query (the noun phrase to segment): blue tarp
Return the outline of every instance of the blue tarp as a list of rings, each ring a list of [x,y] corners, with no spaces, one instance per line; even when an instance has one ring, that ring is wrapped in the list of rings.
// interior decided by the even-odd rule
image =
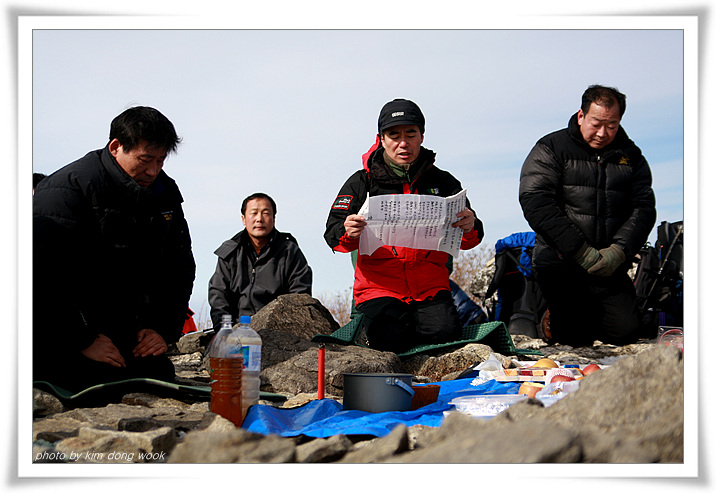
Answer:
[[[314,400],[299,408],[285,409],[264,405],[255,405],[250,408],[241,428],[249,431],[264,434],[276,434],[287,437],[303,435],[320,438],[341,434],[348,435],[373,435],[379,437],[387,435],[400,423],[407,426],[420,425],[439,427],[445,418],[443,412],[454,408],[448,402],[457,397],[475,395],[502,394],[516,394],[521,384],[512,382],[500,383],[492,380],[478,386],[471,386],[472,378],[434,383],[441,387],[437,402],[413,411],[374,413],[352,410],[344,411],[341,404],[331,399]]]

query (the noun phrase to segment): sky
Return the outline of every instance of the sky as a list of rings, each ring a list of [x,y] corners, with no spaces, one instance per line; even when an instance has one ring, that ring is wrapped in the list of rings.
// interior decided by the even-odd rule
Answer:
[[[711,4],[705,0],[604,0],[600,2],[513,0],[505,2],[417,1],[398,4],[368,0],[351,4],[320,0],[256,2],[126,0],[122,2],[20,0],[3,4],[6,49],[1,50],[5,132],[0,133],[8,168],[2,194],[5,230],[16,231],[17,242],[5,241],[3,311],[9,319],[8,354],[2,360],[8,374],[17,371],[18,399],[5,399],[12,409],[5,415],[11,438],[0,453],[9,475],[4,486],[34,490],[48,486],[42,479],[28,480],[24,476],[84,475],[102,477],[119,475],[100,466],[83,472],[27,467],[30,373],[25,371],[31,339],[31,221],[30,170],[49,173],[106,144],[111,119],[132,105],[150,105],[162,111],[175,125],[184,142],[164,167],[182,190],[198,269],[191,306],[197,313],[206,310],[207,283],[215,267],[214,249],[242,228],[239,209],[242,198],[258,190],[268,193],[278,201],[277,228],[294,234],[314,271],[314,296],[351,287],[352,269],[348,255],[332,254],[322,237],[329,207],[346,178],[360,167],[360,156],[374,141],[379,110],[385,102],[401,96],[416,101],[426,116],[425,146],[437,152],[437,164],[459,178],[486,230],[485,244],[527,228],[517,201],[519,170],[527,154],[539,137],[566,126],[588,84],[614,85],[627,95],[627,111],[621,124],[650,161],[657,201],[657,222],[686,220],[686,225],[685,354],[687,407],[686,444],[692,453],[684,467],[610,469],[597,481],[614,491],[631,491],[636,483],[619,480],[623,476],[647,476],[638,482],[654,491],[673,490],[674,482],[648,478],[663,475],[702,476],[688,484],[698,489],[709,484],[705,466],[711,457],[705,445],[714,428],[704,417],[710,395],[694,398],[702,385],[695,372],[698,353],[710,347],[711,330],[698,330],[704,315],[699,300],[709,299],[712,263],[699,261],[697,246],[714,241],[709,215],[714,206],[711,134],[713,109],[713,45]],[[556,478],[542,468],[491,468],[482,481],[510,476],[515,484],[556,486],[584,473],[582,468],[560,468]],[[146,486],[146,479],[129,480],[136,475],[174,476],[177,491],[207,487],[206,476],[167,467],[149,472],[123,469],[124,481],[107,482],[103,488],[113,491],[131,484]],[[57,492],[96,488],[97,481],[51,481]],[[345,491],[364,491],[366,483],[382,487],[378,473],[340,485]],[[442,474],[422,476],[422,489],[444,487]],[[683,37],[684,16],[698,16],[698,35],[691,22]],[[241,477],[242,485],[262,475]],[[316,479],[307,474],[291,481]]]
[[[616,87],[627,95],[627,110],[621,124],[649,160],[653,173],[659,221],[683,220],[684,35],[679,29],[339,30],[35,29],[32,38],[32,170],[48,174],[107,143],[110,120],[129,106],[145,105],[157,108],[172,121],[183,140],[176,154],[169,157],[163,170],[177,182],[185,199],[184,209],[192,237],[197,273],[190,306],[196,313],[208,313],[207,284],[217,264],[214,249],[241,229],[240,205],[245,196],[261,190],[277,201],[276,228],[294,234],[314,272],[313,296],[320,297],[352,286],[352,266],[348,255],[332,253],[323,237],[328,210],[342,184],[360,165],[361,156],[375,140],[378,113],[383,104],[397,97],[415,100],[427,118],[424,146],[437,152],[436,165],[451,172],[461,182],[486,231],[484,243],[490,245],[511,233],[529,230],[517,200],[520,167],[538,138],[564,126],[579,106],[583,90],[594,82]],[[590,46],[621,54],[606,64],[595,64],[583,51]]]

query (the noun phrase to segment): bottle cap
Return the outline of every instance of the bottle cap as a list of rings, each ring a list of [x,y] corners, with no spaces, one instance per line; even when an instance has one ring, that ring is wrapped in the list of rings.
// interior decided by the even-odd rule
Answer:
[[[246,315],[242,315],[240,318],[240,323],[245,324],[250,324],[251,320],[251,317]]]

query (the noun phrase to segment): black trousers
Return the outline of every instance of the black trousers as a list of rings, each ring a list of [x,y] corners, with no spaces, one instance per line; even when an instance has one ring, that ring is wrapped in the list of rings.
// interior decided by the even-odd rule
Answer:
[[[119,368],[106,363],[91,360],[80,353],[62,354],[55,357],[49,356],[50,353],[39,354],[36,352],[33,356],[35,360],[33,364],[33,381],[47,381],[57,386],[73,392],[77,392],[95,385],[134,378],[150,378],[163,381],[174,382],[175,378],[175,370],[172,362],[167,355],[163,354],[158,356],[135,357],[128,353],[121,353],[127,366]]]
[[[357,310],[364,315],[363,322],[370,347],[377,350],[401,353],[421,344],[435,344],[456,340],[461,334],[461,324],[450,291],[445,290],[440,292],[430,300],[406,302],[390,297],[381,297],[366,301],[356,306]]]
[[[636,342],[641,330],[641,319],[636,300],[636,292],[632,281],[623,269],[607,278],[590,275],[579,266],[566,265],[554,267],[534,267],[535,276],[549,307],[550,315],[550,329],[555,342],[576,347],[592,345],[596,339],[606,344],[623,345]]]

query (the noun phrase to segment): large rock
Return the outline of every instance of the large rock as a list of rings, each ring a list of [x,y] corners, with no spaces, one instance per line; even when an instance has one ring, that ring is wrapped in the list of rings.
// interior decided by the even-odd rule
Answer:
[[[353,446],[352,442],[346,435],[336,435],[329,437],[316,439],[297,447],[296,456],[297,462],[304,463],[315,463],[334,462],[344,456]]]
[[[257,312],[251,319],[252,328],[260,333],[265,329],[287,332],[298,336],[303,339],[309,340],[314,336],[320,334],[328,335],[340,328],[339,324],[335,321],[329,310],[324,307],[320,301],[307,294],[289,294],[280,296]]]
[[[203,352],[210,342],[213,337],[214,331],[207,333],[195,331],[184,335],[177,341],[176,345],[178,352],[185,354],[189,354],[197,352]]]
[[[262,330],[260,334],[262,341],[262,351],[261,364],[262,370],[288,360],[306,351],[317,348],[319,344],[313,343],[294,334],[278,330],[266,328]]]
[[[434,463],[490,462],[511,463],[538,462],[601,462],[618,463],[683,462],[683,363],[679,349],[655,344],[650,349],[629,358],[622,358],[609,368],[592,374],[581,380],[579,389],[546,408],[536,399],[529,399],[511,407],[491,420],[485,421],[468,416],[450,415],[439,429],[433,429],[414,452],[391,458],[387,462]]]
[[[65,409],[60,402],[41,391],[34,391],[33,458],[34,462],[111,462],[124,461],[163,462],[409,462],[420,463],[471,462],[571,462],[638,463],[683,461],[683,362],[678,349],[647,342],[621,347],[596,344],[588,349],[546,344],[540,340],[515,338],[515,344],[541,349],[545,354],[564,363],[599,362],[613,366],[582,379],[579,390],[545,409],[537,399],[527,399],[488,421],[452,413],[439,428],[423,426],[398,427],[389,436],[367,440],[365,435],[324,439],[288,438],[249,433],[208,410],[208,402],[196,402],[194,397],[180,400],[144,393],[127,393],[120,403],[97,408]],[[485,359],[489,354],[487,347],[475,344],[441,355],[423,356],[401,363],[395,355],[358,347],[326,345],[326,397],[341,398],[343,372],[392,372],[429,373],[431,379]],[[268,390],[280,387],[289,400],[276,406],[293,407],[314,399],[317,385],[318,346],[298,335],[266,328],[262,333],[267,353],[262,377]],[[188,375],[196,365],[193,351],[185,357],[173,357]],[[197,368],[192,379],[205,385],[206,373]],[[505,367],[511,361],[496,354]],[[110,451],[122,452],[110,458]],[[291,396],[301,388],[307,391]]]
[[[178,442],[174,428],[164,427],[142,432],[124,432],[87,427],[83,427],[79,431],[78,436],[63,440],[57,445],[56,450],[68,458],[70,462],[85,463],[132,463],[165,462],[169,453]]]
[[[174,399],[162,398],[148,394],[133,393],[125,395],[123,402],[96,408],[79,408],[54,414],[48,418],[33,421],[33,441],[42,445],[41,449],[33,450],[33,460],[44,463],[49,457],[58,462],[117,463],[136,462],[163,462],[184,433],[210,427],[214,420],[222,418],[208,411],[208,403],[186,403]]]
[[[251,327],[258,332],[262,339],[262,369],[286,360],[307,349],[314,346],[309,343],[313,336],[320,334],[331,334],[340,327],[331,314],[318,300],[306,294],[289,294],[280,296],[257,312],[251,319]],[[179,376],[185,376],[180,370],[198,368],[209,370],[208,356],[206,350],[215,333],[206,334],[195,332],[182,336],[175,346],[181,355],[171,357]]]
[[[293,440],[282,438],[276,435],[266,436],[235,428],[228,430],[218,431],[210,429],[188,433],[183,442],[176,447],[167,460],[168,463],[287,463],[296,462],[296,446]]]
[[[343,373],[351,372],[370,373],[395,373],[402,372],[402,366],[400,360],[394,353],[377,351],[356,346],[343,346],[330,344],[325,347],[325,393],[334,395],[343,396]],[[261,374],[261,389],[270,392],[295,394],[316,392],[318,384],[318,344],[308,343],[315,346],[299,352],[295,356],[264,369]]]
[[[541,339],[533,338],[523,335],[512,335],[513,343],[517,349],[524,349],[539,350],[547,357],[559,362],[563,365],[568,364],[576,364],[585,365],[591,363],[610,365],[620,358],[637,354],[653,347],[655,340],[641,340],[636,343],[623,346],[609,345],[596,340],[592,346],[576,347],[559,344],[550,345]],[[538,359],[544,356],[526,355],[519,359]]]
[[[580,381],[580,389],[539,413],[547,419],[574,430],[592,430],[596,433],[617,433],[619,442],[640,449],[660,462],[683,462],[683,433],[684,415],[683,384],[684,372],[682,354],[677,348],[663,345],[654,345],[648,350],[640,352],[633,357],[620,359],[607,369],[592,374]]]
[[[338,462],[343,463],[375,463],[388,461],[397,454],[400,454],[409,450],[409,436],[408,429],[405,425],[399,424],[385,437],[373,440],[360,447],[348,453]]]
[[[493,352],[492,347],[482,344],[469,344],[449,352],[437,355],[418,355],[403,362],[403,370],[407,373],[427,377],[429,381],[439,381],[449,379],[453,379],[459,374],[472,366],[486,361]],[[513,365],[512,360],[501,355],[495,354],[506,369]]]
[[[579,462],[580,452],[575,435],[549,421],[536,419],[530,422],[498,424],[463,415],[456,414],[448,417],[440,428],[435,431],[422,447],[409,454],[388,458],[385,462],[412,463],[529,463],[552,462]]]
[[[47,416],[65,411],[66,409],[59,399],[53,395],[35,388],[33,390],[33,414],[34,418]]]
[[[131,393],[124,396],[122,403],[111,403],[104,407],[90,408],[78,408],[54,414],[44,419],[33,421],[33,439],[40,439],[51,443],[60,439],[78,435],[80,429],[84,427],[93,427],[117,430],[130,429],[134,425],[134,430],[141,429],[146,430],[168,426],[173,428],[186,430],[208,426],[207,422],[208,402],[187,403],[174,399],[164,398],[142,393]]]

